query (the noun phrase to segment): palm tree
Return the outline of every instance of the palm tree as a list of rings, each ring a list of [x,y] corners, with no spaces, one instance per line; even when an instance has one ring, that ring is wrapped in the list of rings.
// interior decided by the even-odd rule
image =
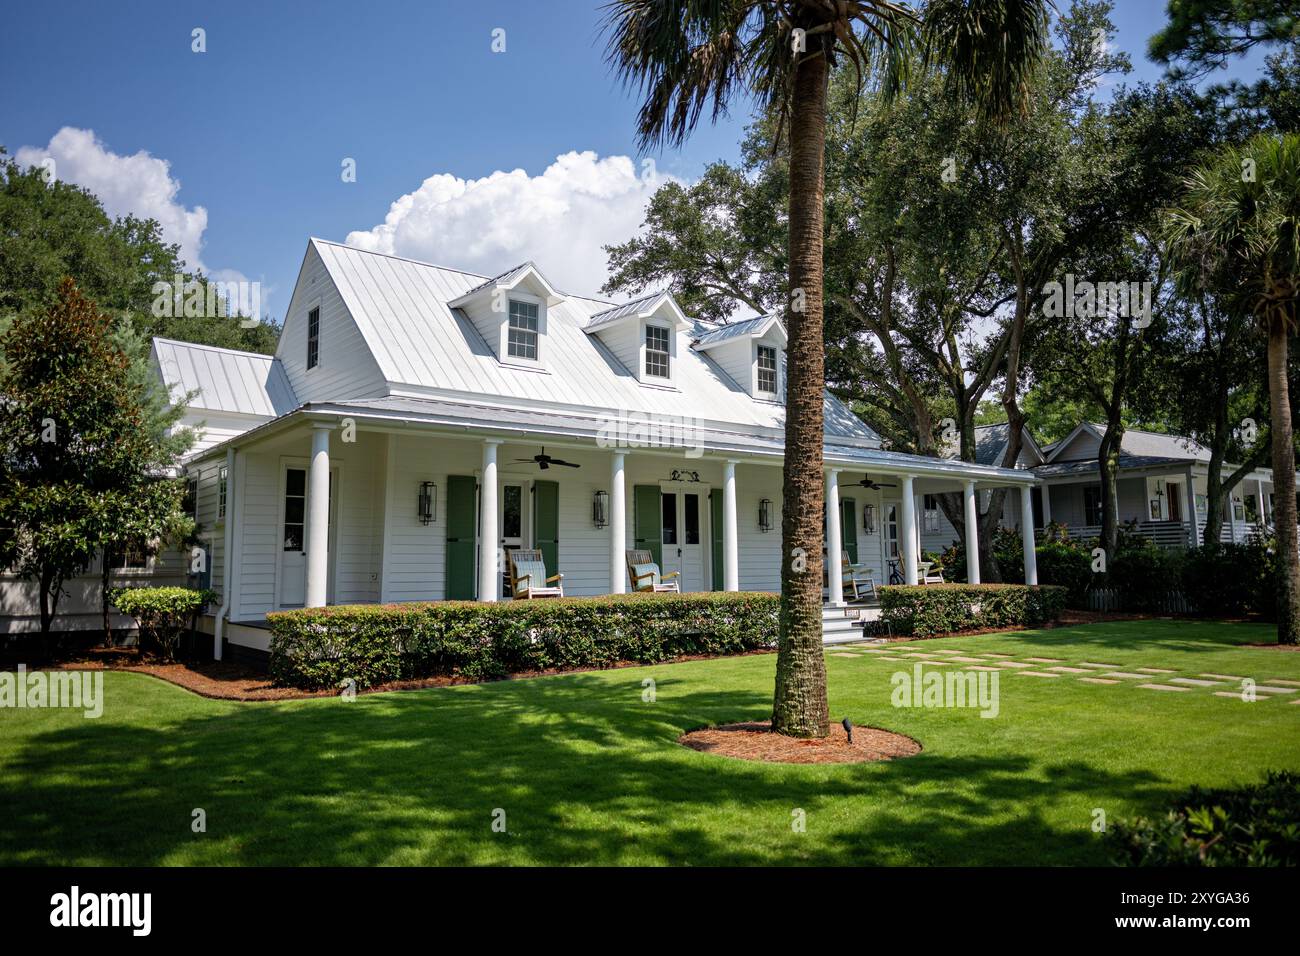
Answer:
[[[1267,337],[1276,541],[1284,574],[1279,589],[1278,642],[1286,645],[1300,642],[1300,553],[1297,549],[1297,514],[1295,484],[1295,454],[1287,370],[1289,337],[1297,328],[1297,302],[1300,298],[1300,134],[1279,135],[1260,134],[1242,146],[1225,147],[1186,179],[1186,192],[1179,206],[1167,213],[1166,238],[1177,281],[1183,294],[1194,295],[1209,287],[1223,291],[1230,306],[1254,318]]]
[[[786,305],[787,361],[780,632],[772,726],[775,731],[797,737],[826,737],[829,724],[822,640],[821,597],[824,500],[823,471],[823,231],[824,155],[827,91],[831,71],[841,59],[892,89],[906,80],[906,66],[919,46],[923,63],[943,69],[955,95],[979,104],[988,117],[1004,118],[1026,102],[1028,77],[1045,49],[1048,19],[1044,0],[931,0],[920,14],[891,0],[614,0],[607,7],[610,57],[623,81],[643,94],[637,125],[642,148],[682,144],[709,104],[715,120],[736,96],[752,96],[761,109],[776,109],[789,136],[789,298]]]

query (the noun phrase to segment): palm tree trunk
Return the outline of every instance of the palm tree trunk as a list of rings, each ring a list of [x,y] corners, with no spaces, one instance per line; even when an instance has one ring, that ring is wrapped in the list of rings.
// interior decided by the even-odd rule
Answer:
[[[1269,325],[1268,358],[1274,492],[1274,519],[1281,570],[1278,592],[1278,643],[1292,645],[1300,643],[1300,554],[1297,550],[1297,519],[1295,477],[1295,461],[1287,363],[1288,354],[1287,327],[1283,317],[1278,317]]]
[[[823,436],[824,345],[823,340],[823,223],[825,116],[828,69],[825,55],[806,57],[796,68],[791,108],[790,145],[789,264],[790,298],[787,307],[787,385],[782,530],[782,600],[772,730],[795,737],[826,737],[829,731],[825,662],[822,641],[822,554],[824,509]]]

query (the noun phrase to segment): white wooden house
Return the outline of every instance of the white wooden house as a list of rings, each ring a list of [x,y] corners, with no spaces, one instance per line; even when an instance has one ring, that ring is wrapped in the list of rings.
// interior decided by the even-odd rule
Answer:
[[[551,573],[562,572],[567,596],[626,592],[625,549],[649,548],[666,571],[680,571],[683,590],[779,590],[785,330],[775,315],[718,327],[691,320],[666,293],[618,304],[562,293],[530,262],[491,278],[313,239],[308,244],[274,358],[163,340],[152,345],[158,372],[175,395],[198,391],[186,419],[207,429],[202,445],[185,463],[208,551],[210,584],[222,597],[206,623],[219,656],[224,648],[267,649],[266,613],[299,606],[460,598],[490,601],[503,597],[504,549],[538,547]],[[894,453],[845,406],[827,393],[824,409],[828,552],[845,550],[886,580],[891,559],[900,578],[915,581],[920,541],[915,503],[928,492],[998,487],[1035,485],[1033,473]],[[839,574],[825,588],[831,607],[844,603]]]

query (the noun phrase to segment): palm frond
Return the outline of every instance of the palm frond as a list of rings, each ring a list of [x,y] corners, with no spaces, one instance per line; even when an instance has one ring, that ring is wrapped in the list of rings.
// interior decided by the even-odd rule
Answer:
[[[1045,0],[930,0],[924,11],[924,56],[927,67],[942,68],[954,94],[977,106],[984,117],[1000,124],[1027,107],[1030,81],[1048,46],[1049,6]]]

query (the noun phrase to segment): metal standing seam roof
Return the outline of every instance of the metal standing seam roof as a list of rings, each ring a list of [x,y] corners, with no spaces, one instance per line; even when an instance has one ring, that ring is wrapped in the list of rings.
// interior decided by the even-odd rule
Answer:
[[[197,392],[189,404],[194,409],[275,417],[293,410],[299,403],[279,360],[270,356],[154,337],[153,348],[165,384],[172,395]]]
[[[610,303],[571,295],[547,310],[547,338],[542,344],[542,370],[521,369],[501,363],[466,316],[447,305],[483,283],[483,277],[313,238],[312,243],[384,375],[396,391],[404,385],[453,393],[486,406],[518,407],[532,402],[574,407],[575,412],[622,411],[670,416],[687,415],[744,429],[784,429],[784,406],[752,397],[707,356],[692,350],[688,333],[679,333],[675,388],[644,385],[595,337],[585,333],[593,316],[610,311]],[[827,391],[824,403],[827,441],[878,443],[879,436]]]
[[[639,314],[648,304],[657,301],[667,293],[659,292],[638,298],[620,306],[616,306],[594,314],[584,327],[584,331],[590,332],[610,326],[629,316]]]
[[[777,317],[769,314],[735,322],[724,326],[708,328],[698,325],[695,334],[695,347],[709,347],[736,338],[753,334],[764,327]]]

